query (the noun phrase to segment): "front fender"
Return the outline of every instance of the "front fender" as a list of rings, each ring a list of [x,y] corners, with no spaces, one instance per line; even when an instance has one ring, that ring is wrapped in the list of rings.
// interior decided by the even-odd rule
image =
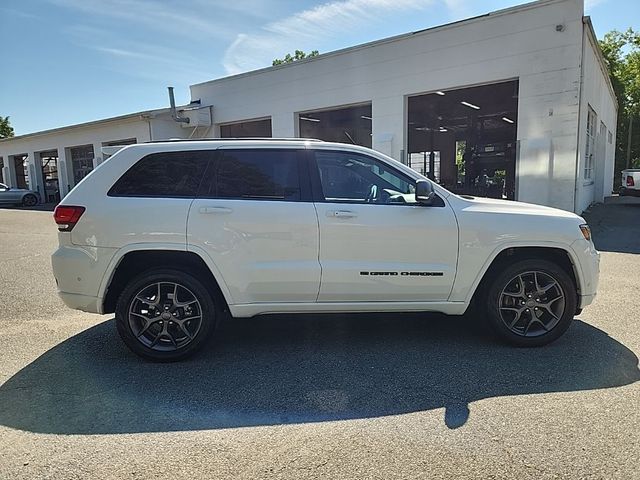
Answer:
[[[479,269],[478,268],[472,269],[469,263],[462,261],[458,261],[459,268],[449,301],[456,302],[464,302],[468,305],[485,275],[493,263],[500,254],[505,251],[514,248],[546,248],[562,250],[567,254],[573,266],[575,278],[576,278],[578,291],[580,291],[585,282],[584,273],[577,254],[570,246],[563,243],[550,241],[542,242],[526,242],[509,242],[501,244],[493,249],[490,254],[486,255],[486,259]]]

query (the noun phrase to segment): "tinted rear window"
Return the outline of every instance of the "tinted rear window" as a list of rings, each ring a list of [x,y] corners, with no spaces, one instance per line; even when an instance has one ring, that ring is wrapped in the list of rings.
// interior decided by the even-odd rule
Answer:
[[[202,196],[215,198],[300,201],[300,185],[298,165],[298,150],[280,149],[264,149],[262,150],[218,150],[218,155],[213,168],[209,169],[208,185],[204,190]]]
[[[110,196],[170,197],[188,198],[195,197],[209,158],[211,158],[213,152],[207,151],[186,151],[184,152],[166,152],[150,154],[141,159],[133,166],[113,185],[108,194]]]

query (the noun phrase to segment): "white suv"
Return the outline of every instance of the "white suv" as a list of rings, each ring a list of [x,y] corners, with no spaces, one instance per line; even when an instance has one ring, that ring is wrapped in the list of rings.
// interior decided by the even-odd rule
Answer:
[[[89,312],[115,314],[118,332],[134,353],[156,360],[178,360],[201,348],[225,310],[235,318],[281,312],[384,312],[431,311],[460,316],[472,305],[479,305],[500,337],[519,346],[539,346],[559,338],[569,326],[574,315],[593,301],[598,283],[599,258],[584,220],[573,213],[531,204],[455,195],[396,161],[370,149],[349,145],[306,140],[246,139],[147,143],[125,147],[80,182],[57,208],[54,215],[59,231],[59,247],[51,259],[61,298],[70,307]]]

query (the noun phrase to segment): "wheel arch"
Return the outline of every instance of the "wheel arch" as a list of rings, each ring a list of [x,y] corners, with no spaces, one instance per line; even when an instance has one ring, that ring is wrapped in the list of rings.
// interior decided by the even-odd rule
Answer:
[[[490,261],[488,262],[476,281],[472,290],[472,294],[469,300],[470,304],[474,304],[483,296],[489,281],[493,276],[493,274],[499,271],[509,264],[518,261],[528,259],[544,259],[558,264],[569,276],[575,285],[577,294],[580,295],[581,287],[581,273],[577,259],[570,249],[557,246],[512,246],[503,248],[495,253]]]
[[[103,282],[101,287],[102,313],[114,313],[117,300],[131,278],[140,273],[157,267],[174,268],[190,274],[202,281],[216,300],[222,303],[224,309],[228,310],[230,298],[226,286],[218,281],[219,276],[214,273],[202,256],[195,252],[168,247],[162,248],[152,248],[140,246],[140,248],[132,249],[115,256],[112,261],[113,267],[109,276]]]

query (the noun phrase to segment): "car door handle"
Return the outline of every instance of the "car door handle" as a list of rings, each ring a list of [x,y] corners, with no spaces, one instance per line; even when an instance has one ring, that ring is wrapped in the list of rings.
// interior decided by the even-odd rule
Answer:
[[[329,217],[344,218],[352,218],[357,217],[357,213],[352,211],[346,210],[333,210],[327,212],[327,216]]]
[[[231,208],[216,206],[205,206],[199,208],[199,213],[204,214],[225,214],[232,213],[233,210]]]

